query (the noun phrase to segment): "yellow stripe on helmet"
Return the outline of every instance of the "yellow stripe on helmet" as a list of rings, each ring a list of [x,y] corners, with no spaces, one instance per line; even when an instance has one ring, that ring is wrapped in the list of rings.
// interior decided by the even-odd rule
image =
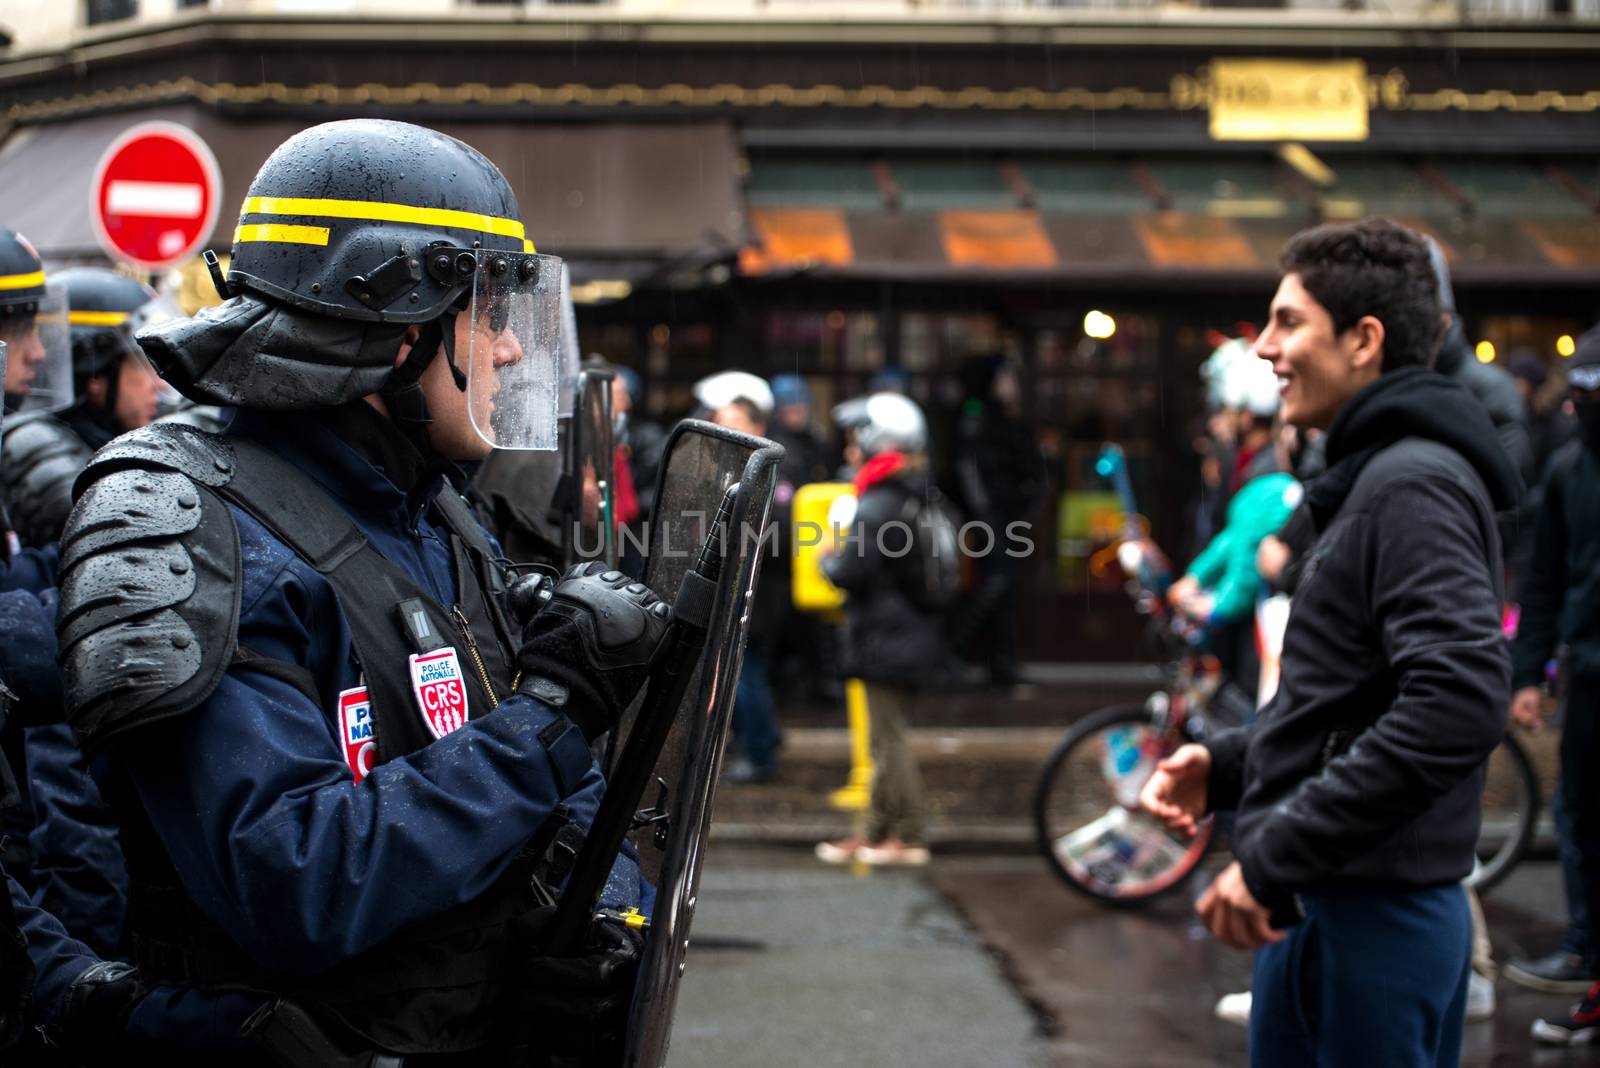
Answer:
[[[130,313],[121,311],[103,311],[69,310],[68,321],[71,325],[102,327],[112,327],[124,325],[130,319]]]
[[[271,242],[326,246],[329,240],[329,228],[312,226],[280,224],[242,224],[237,227],[234,237],[234,243],[255,242]]]
[[[240,215],[273,215],[351,219],[366,221],[394,222],[418,225],[471,230],[526,241],[524,227],[521,221],[462,211],[379,202],[308,198],[252,197],[245,201]]]
[[[0,290],[12,290],[39,287],[45,285],[45,276],[43,270],[31,273],[0,276]]]

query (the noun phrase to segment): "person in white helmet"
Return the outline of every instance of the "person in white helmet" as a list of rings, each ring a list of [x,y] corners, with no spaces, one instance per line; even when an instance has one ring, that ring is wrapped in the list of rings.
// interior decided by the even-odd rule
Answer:
[[[738,681],[733,713],[733,741],[737,748],[723,775],[728,782],[747,785],[770,783],[778,776],[778,753],[783,740],[770,680],[770,667],[787,597],[787,589],[779,583],[763,582],[757,586],[743,665]],[[694,386],[694,397],[713,423],[748,434],[765,436],[774,405],[774,395],[766,379],[744,371],[726,371],[703,378]]]
[[[926,421],[916,404],[900,394],[879,393],[842,403],[833,410],[834,422],[853,437],[865,460],[854,481],[858,501],[846,536],[823,562],[824,574],[847,594],[843,657],[846,676],[863,679],[866,690],[874,771],[866,833],[818,845],[815,852],[824,862],[917,865],[928,863],[923,782],[908,743],[907,730],[920,690],[939,684],[939,666],[951,662],[941,631],[940,610],[959,588],[959,563],[954,533],[928,473]]]
[[[1228,504],[1225,526],[1194,559],[1183,577],[1169,589],[1169,600],[1181,613],[1207,627],[1227,677],[1253,700],[1259,671],[1253,636],[1253,617],[1260,580],[1255,558],[1261,541],[1281,528],[1301,498],[1300,486],[1273,445],[1273,427],[1279,404],[1278,380],[1269,363],[1253,356],[1228,363],[1216,384],[1223,409],[1235,422],[1240,481]]]

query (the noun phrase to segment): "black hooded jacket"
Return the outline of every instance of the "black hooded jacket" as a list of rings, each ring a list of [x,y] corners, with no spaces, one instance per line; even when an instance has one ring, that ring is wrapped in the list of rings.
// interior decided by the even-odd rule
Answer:
[[[1233,845],[1247,885],[1281,925],[1297,916],[1293,895],[1303,891],[1416,888],[1458,881],[1471,871],[1478,832],[1484,761],[1505,732],[1511,658],[1501,626],[1500,549],[1494,514],[1516,500],[1521,482],[1482,406],[1459,385],[1430,370],[1407,368],[1386,375],[1346,402],[1327,437],[1328,470],[1308,486],[1306,504],[1316,536],[1300,580],[1282,651],[1280,688],[1252,729],[1224,732],[1211,739],[1210,808],[1238,810]]]
[[[914,466],[875,483],[861,493],[848,542],[822,561],[825,575],[848,594],[841,665],[847,676],[912,689],[934,689],[951,681],[951,655],[943,640],[941,613],[918,605],[908,593],[913,584],[907,573],[920,565],[917,552],[906,553],[903,533],[883,529],[889,524],[905,520],[908,500],[929,497],[931,482],[925,466]]]

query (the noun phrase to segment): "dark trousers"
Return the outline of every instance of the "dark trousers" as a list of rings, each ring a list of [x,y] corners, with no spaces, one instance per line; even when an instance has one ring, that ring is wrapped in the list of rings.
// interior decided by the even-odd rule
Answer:
[[[780,734],[775,705],[768,677],[768,658],[770,650],[765,644],[752,642],[745,653],[735,695],[733,714],[733,728],[751,765],[761,771],[769,771],[775,767]]]
[[[1559,816],[1566,832],[1562,841],[1561,856],[1569,893],[1576,891],[1583,904],[1582,914],[1574,907],[1571,917],[1574,923],[1591,923],[1600,913],[1600,680],[1574,679],[1569,683],[1560,752],[1561,775]],[[1600,948],[1590,936],[1584,949],[1591,969],[1600,967]]]
[[[1579,855],[1572,842],[1571,823],[1567,813],[1568,807],[1564,797],[1564,782],[1558,782],[1552,800],[1552,814],[1556,833],[1558,856],[1560,861],[1564,891],[1569,911],[1569,922],[1561,943],[1562,951],[1589,960],[1591,956],[1587,904]]]
[[[1289,930],[1289,938],[1259,950],[1255,955],[1250,1024],[1250,1066],[1256,1068],[1454,1068],[1459,1063],[1472,942],[1470,911],[1464,889],[1453,884],[1409,892],[1303,896],[1306,919]]]
[[[958,653],[971,658],[985,656],[991,679],[996,685],[1007,685],[1018,680],[1020,673],[1017,647],[1018,631],[1019,588],[1022,560],[1006,555],[1003,528],[996,530],[999,548],[978,558],[979,585],[962,609],[952,643]]]

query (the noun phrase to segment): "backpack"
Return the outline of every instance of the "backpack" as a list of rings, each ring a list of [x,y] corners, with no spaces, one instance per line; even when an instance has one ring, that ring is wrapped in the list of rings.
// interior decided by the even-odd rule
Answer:
[[[899,517],[912,531],[912,551],[905,555],[902,576],[905,592],[920,608],[943,609],[953,605],[962,593],[962,568],[959,538],[959,521],[952,508],[937,488],[929,486],[926,495],[907,495]]]

